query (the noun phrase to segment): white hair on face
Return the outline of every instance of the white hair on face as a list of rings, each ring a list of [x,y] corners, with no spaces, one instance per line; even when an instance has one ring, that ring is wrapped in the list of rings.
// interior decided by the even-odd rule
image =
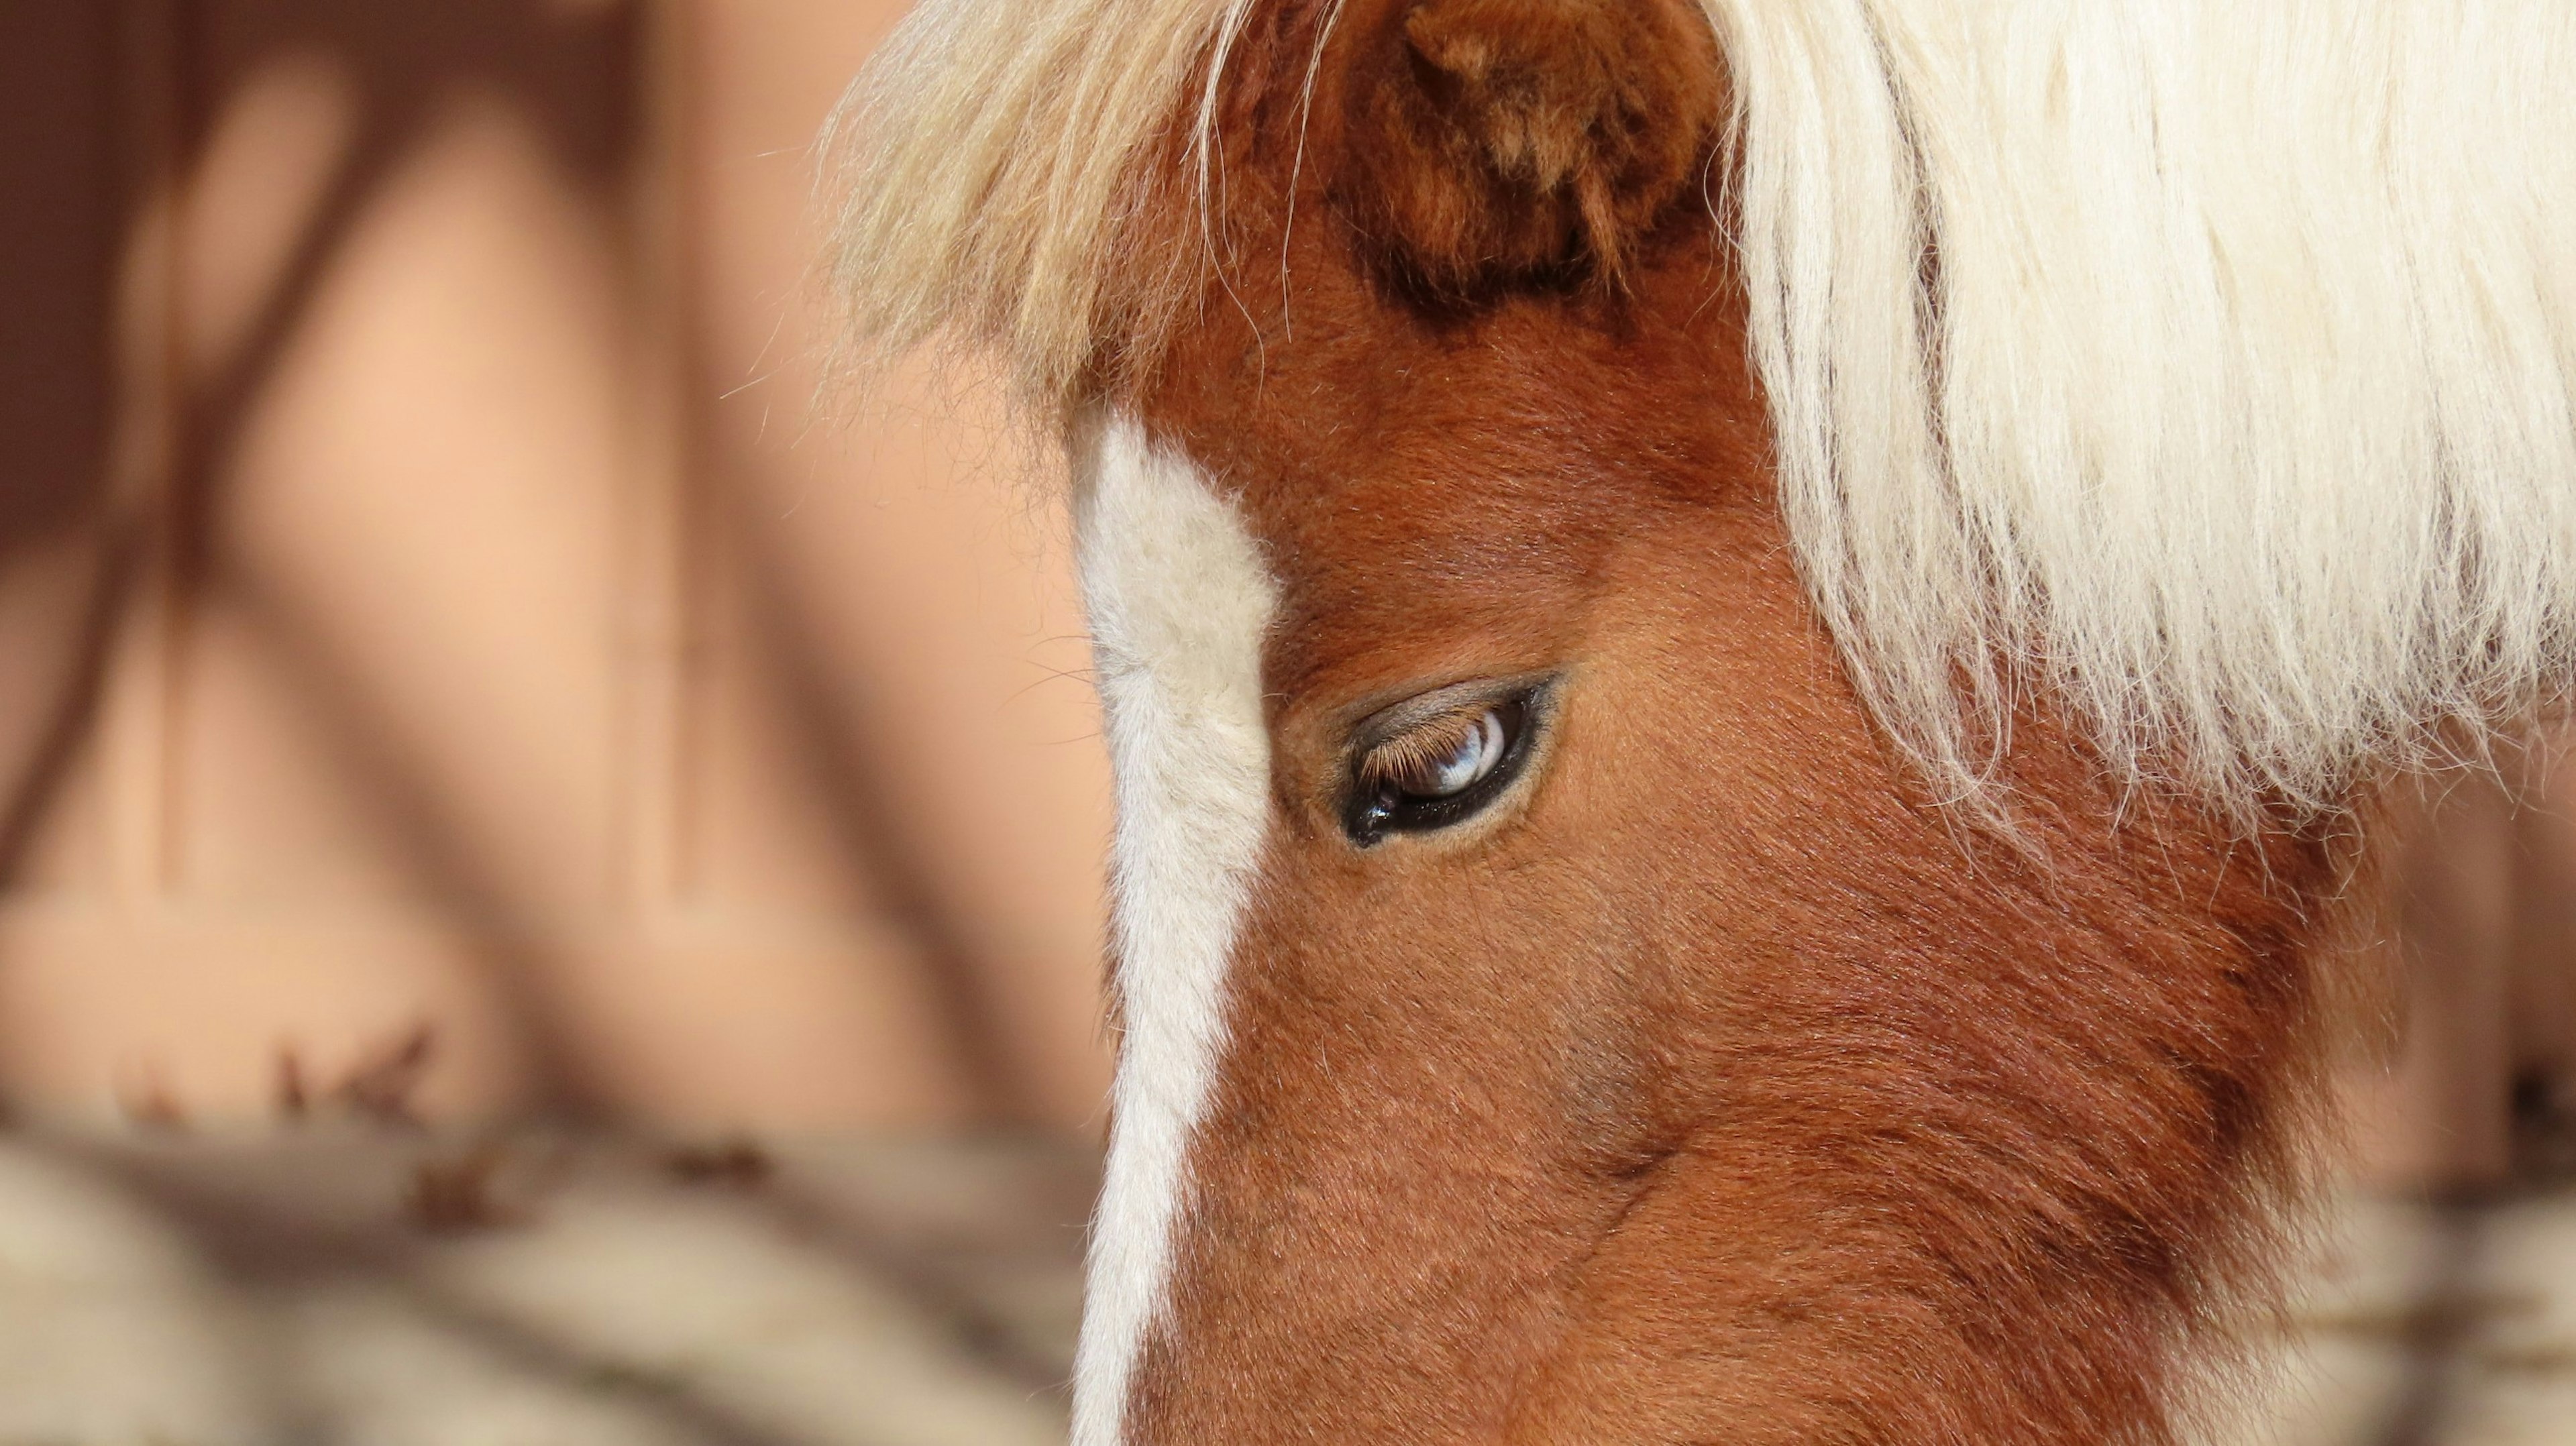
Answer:
[[[1939,779],[1970,790],[2016,670],[2068,702],[2125,772],[2169,768],[2222,798],[2326,801],[2358,769],[2452,721],[2485,727],[2559,689],[2576,661],[2576,84],[2576,9],[2554,0],[2172,0],[2114,5],[2035,0],[1711,0],[1739,89],[1742,164],[1738,195],[1759,367],[1771,395],[1784,508],[1812,592],[1875,711]]]
[[[2539,0],[1707,0],[1738,102],[1740,244],[1786,519],[1814,599],[1872,710],[1942,788],[1974,796],[2019,688],[2043,687],[2088,723],[2118,771],[2169,772],[2223,800],[2328,801],[2354,773],[2459,722],[2478,730],[2555,695],[2576,665],[2576,84],[2576,5]],[[899,347],[954,325],[1002,347],[1039,391],[1068,389],[1103,327],[1100,277],[1126,265],[1174,308],[1198,276],[1121,242],[1155,139],[1209,119],[1203,98],[1253,0],[926,0],[857,91],[840,271],[862,337]]]
[[[1275,587],[1243,522],[1184,458],[1151,447],[1135,422],[1117,418],[1098,425],[1077,480],[1078,559],[1115,781],[1117,827],[1111,857],[1115,975],[1123,1021],[1106,1176],[1092,1231],[1074,1385],[1074,1446],[1116,1446],[1136,1360],[1165,1308],[1174,1236],[1189,1199],[1188,1146],[1207,1102],[1223,1049],[1225,980],[1239,917],[1256,872],[1267,819],[1269,748],[1262,708],[1260,647],[1275,606]]]

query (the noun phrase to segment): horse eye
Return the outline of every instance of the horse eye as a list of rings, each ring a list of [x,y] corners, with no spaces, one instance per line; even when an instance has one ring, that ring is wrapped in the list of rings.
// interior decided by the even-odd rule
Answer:
[[[1502,794],[1519,773],[1528,753],[1538,687],[1529,687],[1501,696],[1470,697],[1446,706],[1401,705],[1363,730],[1381,735],[1357,756],[1344,824],[1351,841],[1365,848],[1396,832],[1422,832],[1448,827],[1475,815]]]

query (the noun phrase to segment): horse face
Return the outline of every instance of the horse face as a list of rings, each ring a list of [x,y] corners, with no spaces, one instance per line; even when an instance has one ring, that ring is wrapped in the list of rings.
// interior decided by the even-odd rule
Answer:
[[[1764,401],[1746,363],[1745,308],[1702,195],[1721,104],[1705,22],[1683,3],[1351,0],[1327,44],[1283,20],[1274,69],[1318,75],[1228,110],[1224,218],[1240,261],[1136,394],[1088,425],[1081,539],[1120,790],[1118,987],[1125,1030],[1110,1178],[1099,1221],[1076,1411],[1083,1442],[2032,1441],[2157,1438],[2172,1414],[2174,1352],[2206,1284],[2191,1263],[2228,1216],[2305,1008],[2296,919],[2260,881],[2314,873],[2307,853],[2240,849],[2188,810],[2134,800],[2148,847],[2123,848],[2087,762],[2042,713],[2023,726],[2009,770],[2027,811],[2019,846],[1972,848],[1882,746],[1804,598],[1767,474]]]

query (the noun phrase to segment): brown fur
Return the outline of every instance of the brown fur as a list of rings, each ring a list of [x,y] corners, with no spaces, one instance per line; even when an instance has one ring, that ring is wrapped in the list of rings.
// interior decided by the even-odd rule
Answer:
[[[2178,799],[2117,799],[2091,758],[2044,711],[2022,721],[2009,767],[2024,848],[1967,838],[1890,757],[1811,618],[1776,509],[1740,291],[1705,220],[1670,204],[1710,148],[1717,100],[1675,88],[1678,4],[1532,0],[1353,0],[1323,57],[1302,164],[1297,113],[1314,7],[1283,4],[1253,34],[1225,102],[1227,230],[1286,267],[1294,287],[1221,287],[1123,402],[1232,489],[1279,576],[1283,607],[1264,656],[1275,771],[1271,845],[1230,978],[1230,1048],[1200,1137],[1168,1326],[1151,1339],[1129,1413],[1131,1442],[2164,1443],[2228,1282],[2259,1273],[2262,1208],[2315,1073],[2311,914],[2334,874],[2322,842],[2281,832],[2248,842]],[[1466,835],[1351,848],[1332,811],[1351,720],[1433,685],[1557,668],[1566,674],[1554,751],[1523,809]],[[1625,290],[1548,284],[1571,235]],[[1387,285],[1371,247],[1392,237],[1441,300]]]
[[[1618,283],[1641,236],[1694,189],[1723,110],[1716,46],[1704,16],[1686,0],[1570,0],[1539,6],[1520,0],[1427,0],[1349,19],[1361,43],[1351,49],[1346,94],[1348,144],[1332,186],[1359,231],[1403,279],[1439,296],[1467,296],[1501,280],[1584,277]]]

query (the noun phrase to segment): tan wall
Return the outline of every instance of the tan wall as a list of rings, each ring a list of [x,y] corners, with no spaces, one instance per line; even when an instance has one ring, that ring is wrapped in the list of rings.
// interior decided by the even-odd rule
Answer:
[[[1105,783],[1057,517],[1014,480],[988,418],[903,394],[861,426],[818,422],[807,141],[896,5],[889,0],[440,0],[127,0],[0,9],[0,81],[15,98],[0,145],[5,482],[0,516],[0,1088],[39,1109],[266,1110],[289,1052],[309,1089],[428,1023],[437,1031],[422,1103],[452,1113],[556,1104],[672,1121],[821,1125],[1090,1120],[1105,1072],[1094,1007]]]
[[[2467,773],[2430,781],[2398,800],[2381,966],[2393,968],[2399,986],[2385,1022],[2392,1047],[2357,1071],[2350,1090],[2366,1173],[2386,1183],[2466,1191],[2497,1187],[2519,1171],[2550,1173],[2576,1166],[2576,739],[2563,738],[2551,750],[2503,759],[2502,777]]]

